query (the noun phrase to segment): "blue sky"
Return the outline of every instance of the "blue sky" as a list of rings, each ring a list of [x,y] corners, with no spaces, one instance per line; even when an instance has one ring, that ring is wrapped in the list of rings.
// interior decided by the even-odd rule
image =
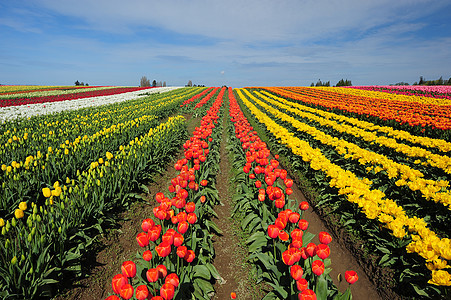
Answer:
[[[139,85],[140,76],[146,76],[151,80],[166,81],[167,85],[185,85],[190,79],[195,84],[210,86],[305,86],[320,79],[335,84],[342,78],[351,80],[354,85],[390,84],[402,81],[411,84],[423,76],[427,79],[451,78],[451,1],[363,0],[308,0],[254,0],[189,0],[144,1],[140,0],[79,0],[75,1],[55,0],[12,1],[0,0],[0,84],[72,85],[77,80],[94,85]]]

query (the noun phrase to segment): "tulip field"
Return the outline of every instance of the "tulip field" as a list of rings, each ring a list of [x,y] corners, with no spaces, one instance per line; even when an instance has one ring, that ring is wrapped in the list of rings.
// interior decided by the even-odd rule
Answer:
[[[376,286],[385,271],[392,275],[379,289],[390,289],[393,295],[410,299],[438,299],[451,297],[451,230],[451,186],[451,89],[444,87],[413,87],[373,86],[340,88],[334,87],[192,87],[176,88],[0,86],[0,229],[0,295],[2,299],[49,299],[62,292],[62,283],[84,276],[84,263],[99,235],[120,222],[120,216],[145,194],[151,198],[152,214],[139,221],[138,235],[129,242],[136,246],[134,258],[115,262],[115,275],[108,279],[107,299],[211,299],[223,275],[215,262],[216,253],[214,237],[229,234],[218,228],[216,208],[223,203],[217,188],[221,160],[226,160],[233,171],[230,180],[232,190],[230,218],[239,221],[238,230],[246,239],[247,260],[258,284],[264,284],[262,299],[352,299],[352,288],[359,283],[359,274],[351,269],[340,270],[343,278],[332,277],[331,243],[337,242],[337,232],[346,231],[354,242],[358,260]],[[311,232],[305,211],[311,208],[332,224],[330,231]],[[176,172],[164,190],[151,194],[146,186],[166,170],[172,164]],[[199,118],[199,125],[190,133],[187,129],[187,118]],[[302,202],[292,194],[297,185],[308,198]],[[238,291],[231,291],[230,299],[250,299]],[[344,279],[348,289],[340,289],[337,284]],[[219,149],[226,144],[227,158]]]

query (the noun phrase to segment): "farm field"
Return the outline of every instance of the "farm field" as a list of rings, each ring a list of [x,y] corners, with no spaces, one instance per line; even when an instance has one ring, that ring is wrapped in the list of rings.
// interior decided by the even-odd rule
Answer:
[[[445,87],[405,89],[385,86],[335,88],[331,87],[197,87],[169,88],[0,86],[0,163],[1,167],[0,216],[0,296],[5,299],[349,299],[443,299],[451,297],[451,241],[450,236],[451,180],[451,91]]]

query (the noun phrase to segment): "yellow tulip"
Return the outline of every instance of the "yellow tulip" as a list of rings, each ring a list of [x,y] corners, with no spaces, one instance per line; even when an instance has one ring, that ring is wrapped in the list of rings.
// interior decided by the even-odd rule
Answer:
[[[3,227],[5,224],[5,222],[3,218],[0,218],[0,227]]]
[[[20,209],[24,211],[27,209],[27,203],[25,202],[20,202],[19,206],[19,210]]]
[[[44,197],[48,198],[48,197],[52,196],[50,195],[52,194],[50,189],[48,188],[43,188],[42,190]]]
[[[14,214],[17,219],[23,218],[24,214],[23,210],[19,209],[16,209]]]

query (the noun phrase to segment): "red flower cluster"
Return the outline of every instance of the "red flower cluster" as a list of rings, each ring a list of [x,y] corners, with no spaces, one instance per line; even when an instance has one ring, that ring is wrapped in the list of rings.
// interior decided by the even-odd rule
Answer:
[[[200,102],[195,105],[195,109],[202,107],[205,104],[209,101],[212,96],[216,93],[219,88],[219,86],[212,91],[205,97],[199,101]],[[218,100],[219,98],[222,99],[224,92],[225,88],[222,88],[218,96],[217,95]]]
[[[206,94],[207,92],[212,90],[213,88],[214,87],[209,87],[211,88],[206,89],[200,93],[195,95],[192,97],[184,101],[180,106],[181,107],[185,106],[197,99],[198,99]]]

